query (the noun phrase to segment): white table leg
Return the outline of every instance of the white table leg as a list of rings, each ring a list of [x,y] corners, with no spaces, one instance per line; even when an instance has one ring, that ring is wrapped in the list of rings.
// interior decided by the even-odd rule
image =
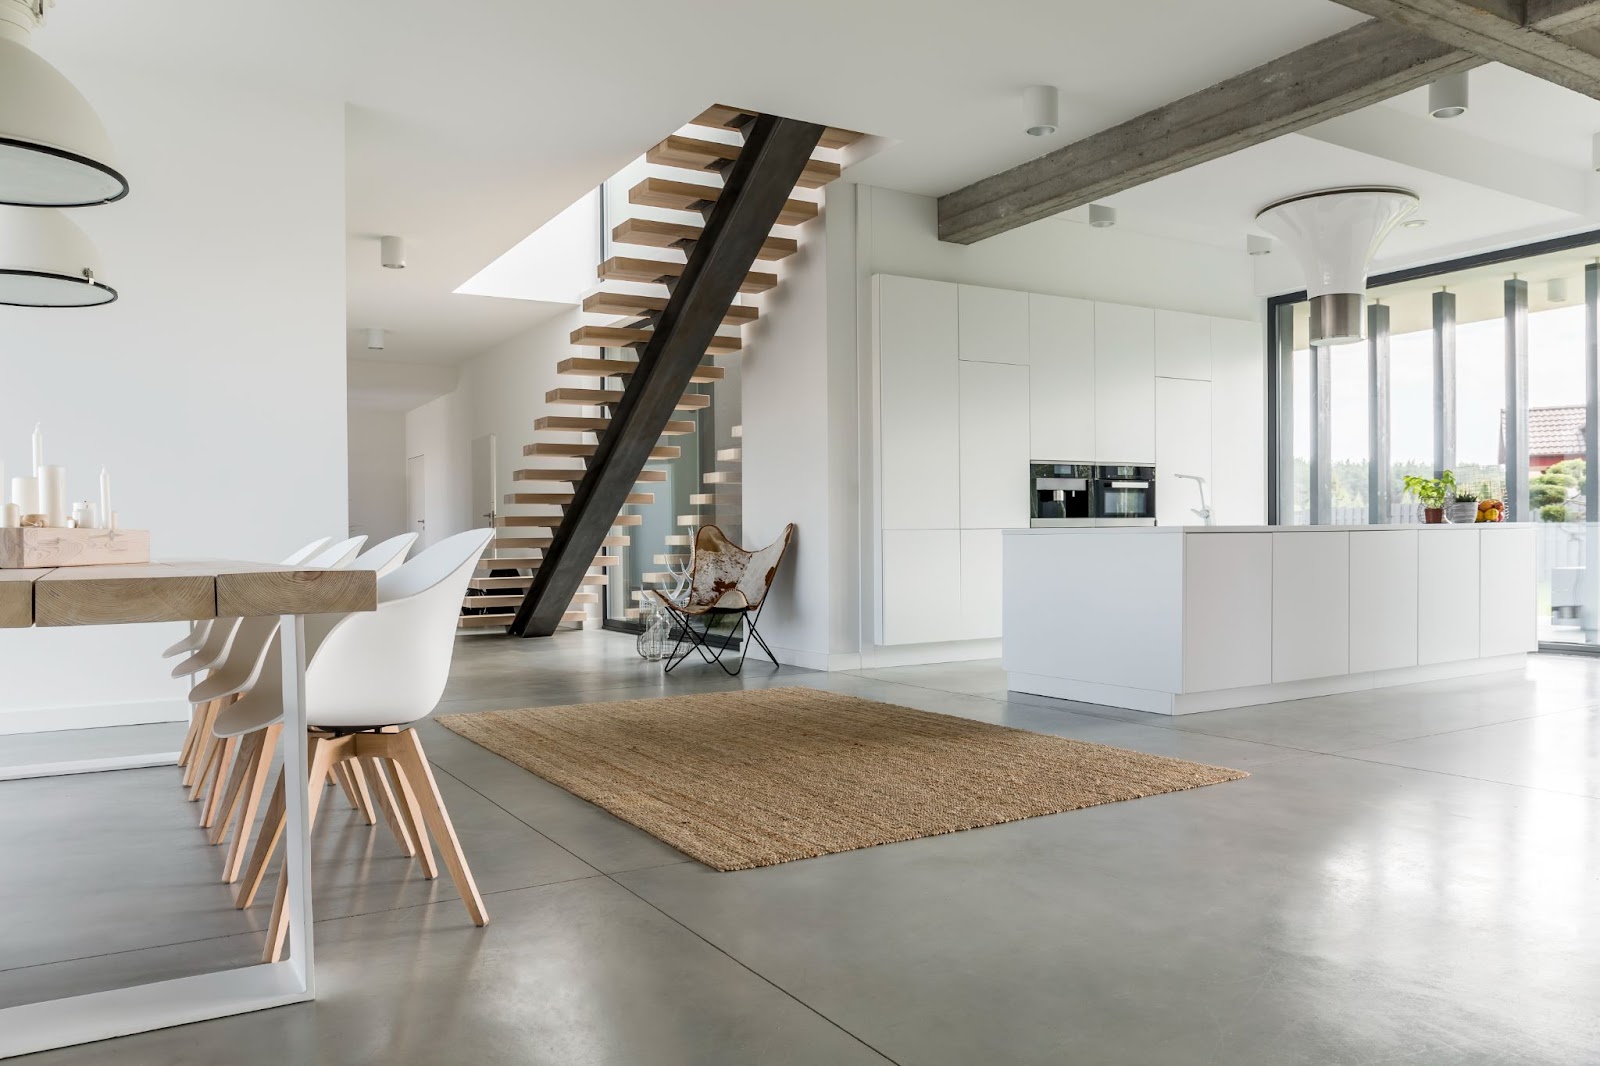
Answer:
[[[303,616],[283,616],[280,634],[283,681],[282,691],[284,772],[286,824],[285,841],[289,963],[295,967],[309,998],[315,996],[310,865],[310,833],[306,789],[299,784],[308,780],[305,698],[305,633]]]
[[[286,788],[286,858],[290,956],[287,961],[239,968],[0,1009],[0,1059],[306,1001],[314,998],[312,924],[307,797],[304,787]],[[281,640],[283,666],[284,752],[286,781],[305,782],[307,772],[305,738],[305,626],[301,616],[283,616]]]

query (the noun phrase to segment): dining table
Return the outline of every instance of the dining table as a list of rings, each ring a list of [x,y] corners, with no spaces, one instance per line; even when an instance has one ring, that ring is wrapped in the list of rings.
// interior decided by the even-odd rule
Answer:
[[[376,574],[369,570],[341,570],[222,560],[199,560],[26,569],[0,569],[0,629],[160,623],[279,616],[285,737],[305,736],[306,616],[376,610]],[[311,1000],[315,997],[312,897],[306,789],[286,788],[286,866],[289,948],[287,959],[0,1008],[0,1059]],[[175,753],[53,763],[32,777],[118,771],[177,761]],[[286,780],[306,780],[305,744],[283,743]]]

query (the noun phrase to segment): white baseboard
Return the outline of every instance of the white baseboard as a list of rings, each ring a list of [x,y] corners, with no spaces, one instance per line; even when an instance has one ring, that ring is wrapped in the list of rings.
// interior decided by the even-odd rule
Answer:
[[[11,709],[0,710],[0,735],[182,721],[188,721],[191,710],[190,704],[185,700],[164,699],[147,701],[84,706]]]
[[[1001,658],[1001,639],[992,639],[938,643],[886,646],[874,644],[862,650],[860,669],[870,669],[969,661]]]
[[[1190,693],[1177,693],[1095,683],[1007,671],[1009,690],[1056,698],[1171,715],[1180,715],[1229,708],[1291,701],[1327,695],[1524,669],[1526,654],[1516,654],[1372,672],[1357,673],[1240,688]]]

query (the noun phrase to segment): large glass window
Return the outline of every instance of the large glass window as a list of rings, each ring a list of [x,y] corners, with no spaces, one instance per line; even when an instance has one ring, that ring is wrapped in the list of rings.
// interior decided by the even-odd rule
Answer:
[[[1275,387],[1292,399],[1293,423],[1280,427],[1273,473],[1281,523],[1423,522],[1422,506],[1403,489],[1406,476],[1435,477],[1442,462],[1456,480],[1449,520],[1473,521],[1479,499],[1503,499],[1511,517],[1538,524],[1539,636],[1546,643],[1600,646],[1600,557],[1594,526],[1587,525],[1586,425],[1597,413],[1588,410],[1585,270],[1600,257],[1600,241],[1593,234],[1475,263],[1373,279],[1367,297],[1387,307],[1385,335],[1326,350],[1328,394],[1319,414],[1303,302],[1291,316],[1272,315],[1276,326],[1292,323],[1292,363]],[[1388,487],[1389,505],[1373,495],[1374,474]],[[1527,375],[1522,397],[1512,388],[1519,365]],[[1387,404],[1374,400],[1382,376],[1387,375]],[[1518,434],[1526,446],[1526,465],[1516,457]],[[1310,513],[1313,498],[1326,500],[1320,515]],[[1525,346],[1514,325],[1526,317]],[[1387,448],[1387,470],[1372,470]]]

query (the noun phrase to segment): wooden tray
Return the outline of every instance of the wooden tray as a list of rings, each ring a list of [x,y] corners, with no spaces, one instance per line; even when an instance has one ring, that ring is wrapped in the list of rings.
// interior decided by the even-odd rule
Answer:
[[[32,528],[0,528],[0,569],[43,568],[90,565],[147,563],[150,559],[150,533],[144,530],[118,529]]]

